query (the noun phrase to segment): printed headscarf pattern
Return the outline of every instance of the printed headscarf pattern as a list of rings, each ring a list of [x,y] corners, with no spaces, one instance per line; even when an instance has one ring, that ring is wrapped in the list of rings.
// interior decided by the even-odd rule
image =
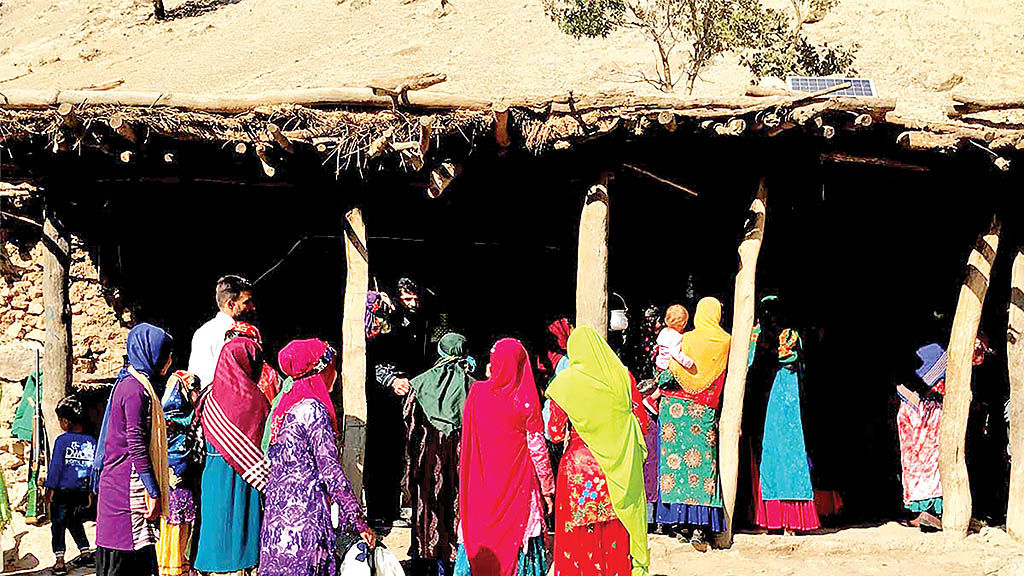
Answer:
[[[555,339],[556,350],[547,350],[547,357],[552,372],[565,355],[568,338],[571,334],[573,328],[568,319],[563,317],[548,325],[548,331]]]
[[[366,308],[364,316],[364,329],[367,340],[373,340],[382,334],[390,333],[391,328],[390,319],[394,311],[394,307],[386,293],[375,291],[367,291]]]
[[[282,381],[280,376],[276,370],[265,361],[262,366],[260,375],[257,381],[257,386],[266,397],[269,402],[273,401],[280,392]],[[262,347],[262,338],[261,333],[257,327],[246,322],[236,320],[233,325],[226,333],[226,340],[238,337],[243,337],[252,339]]]
[[[573,427],[590,450],[606,477],[612,507],[629,534],[633,576],[647,575],[650,558],[647,536],[646,497],[643,470],[647,452],[642,426],[633,413],[632,382],[629,372],[602,337],[591,326],[581,326],[574,331],[567,344],[571,366],[555,377],[546,394],[566,412]]]
[[[517,568],[517,558],[524,539],[529,518],[531,495],[539,489],[539,481],[527,448],[526,427],[531,418],[541,419],[537,391],[527,352],[518,340],[502,339],[491,350],[491,378],[472,385],[467,399],[463,419],[459,482],[459,506],[464,544],[472,573],[496,576],[513,576]]]
[[[264,364],[262,350],[256,340],[246,337],[237,337],[228,341],[222,349],[209,390],[202,402],[199,411],[205,437],[242,479],[261,492],[265,489],[269,470],[269,461],[260,446],[266,421],[270,410],[270,403],[257,384]]]
[[[126,343],[126,354],[127,364],[119,373],[114,388],[127,378],[132,377],[138,381],[150,396],[151,422],[149,453],[155,476],[162,495],[168,494],[169,474],[167,462],[167,447],[166,424],[160,399],[156,394],[149,380],[158,374],[167,362],[172,352],[173,340],[170,334],[158,327],[147,323],[142,323],[130,329]],[[100,475],[103,467],[111,408],[112,403],[108,400],[105,411],[92,467],[92,484],[94,492],[98,492]],[[168,499],[163,497],[161,501],[164,515],[168,513]]]
[[[415,393],[415,400],[420,406],[429,423],[444,436],[461,427],[463,411],[467,394],[473,379],[469,374],[473,360],[467,356],[465,349],[466,337],[456,333],[448,333],[442,337],[438,345],[439,359],[431,369],[412,379],[410,383]]]
[[[638,378],[650,378],[654,376],[656,361],[658,353],[657,338],[661,331],[665,326],[663,316],[657,306],[652,305],[644,311],[644,318],[642,322],[640,349],[634,367],[639,369]]]
[[[199,391],[198,377],[186,371],[181,370],[173,372],[168,379],[162,402],[168,429],[168,464],[173,475],[172,484],[184,479],[190,464],[194,462],[199,448],[199,440],[192,435],[192,423],[194,415],[194,399]]]
[[[265,436],[268,445],[276,440],[287,413],[293,406],[305,399],[312,398],[321,403],[329,414],[333,428],[337,431],[337,417],[329,389],[337,375],[336,354],[335,349],[319,339],[293,340],[281,350],[278,357],[279,365],[287,377],[282,388],[281,396],[275,402],[268,425],[268,432]]]
[[[731,337],[720,325],[722,312],[722,305],[716,298],[707,297],[699,300],[694,317],[694,330],[684,333],[681,344],[682,351],[695,361],[693,367],[688,369],[683,367],[674,358],[670,362],[670,369],[681,389],[691,394],[697,394],[709,388],[727,368]]]

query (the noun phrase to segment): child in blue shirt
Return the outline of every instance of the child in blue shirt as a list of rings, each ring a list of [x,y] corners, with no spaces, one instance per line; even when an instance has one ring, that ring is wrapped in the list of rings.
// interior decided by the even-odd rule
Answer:
[[[58,575],[67,573],[64,557],[66,551],[65,530],[69,531],[82,554],[87,557],[91,551],[89,542],[83,526],[83,517],[90,504],[89,480],[97,439],[82,432],[84,412],[81,402],[72,395],[60,400],[55,410],[63,432],[56,440],[52,452],[53,456],[44,485],[46,489],[44,500],[50,507],[52,549],[56,557],[53,573]]]

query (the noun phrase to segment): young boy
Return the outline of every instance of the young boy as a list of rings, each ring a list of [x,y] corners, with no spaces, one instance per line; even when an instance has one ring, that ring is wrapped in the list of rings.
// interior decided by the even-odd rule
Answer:
[[[65,530],[69,531],[83,556],[91,552],[89,542],[83,526],[83,516],[90,503],[89,490],[90,471],[96,446],[96,439],[82,432],[84,412],[81,402],[73,396],[67,396],[59,402],[55,411],[63,432],[54,442],[53,456],[44,485],[46,489],[44,500],[50,507],[52,546],[56,561],[53,571],[54,575],[67,574],[64,557],[66,551]]]

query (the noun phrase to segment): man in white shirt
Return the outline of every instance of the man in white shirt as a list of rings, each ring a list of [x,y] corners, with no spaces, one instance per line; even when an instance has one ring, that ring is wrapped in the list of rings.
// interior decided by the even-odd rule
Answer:
[[[188,371],[198,377],[203,388],[209,385],[212,381],[221,349],[224,344],[226,332],[230,329],[236,320],[251,321],[255,313],[255,304],[253,297],[251,284],[244,278],[234,275],[226,275],[218,280],[216,288],[216,301],[219,310],[215,317],[204,324],[194,333],[188,367]]]

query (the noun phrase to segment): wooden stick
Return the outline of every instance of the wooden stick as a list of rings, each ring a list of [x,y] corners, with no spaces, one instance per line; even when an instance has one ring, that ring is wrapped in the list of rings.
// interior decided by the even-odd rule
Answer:
[[[623,166],[652,179],[675,188],[695,197],[699,196],[695,191],[665,178],[659,176],[651,172],[631,164],[624,164]]]
[[[1024,97],[994,98],[987,98],[973,97],[962,94],[953,94],[952,98],[955,102],[953,106],[954,111],[958,114],[968,114],[993,110],[1019,109],[1024,108]]]
[[[509,113],[507,108],[497,108],[494,110],[495,120],[495,139],[498,146],[502,148],[507,148],[512,144],[508,130],[508,125]]]
[[[740,262],[735,284],[733,320],[729,357],[723,394],[719,433],[722,496],[726,531],[720,536],[723,546],[731,546],[739,467],[741,461],[739,443],[750,346],[755,315],[756,267],[765,228],[766,214],[766,193],[765,178],[762,176],[744,226],[744,237],[738,248]]]
[[[75,129],[80,125],[80,121],[75,113],[74,106],[69,103],[63,103],[58,106],[57,111],[58,115],[60,115],[65,126],[71,129]]]
[[[948,152],[956,151],[961,146],[962,136],[958,134],[940,134],[923,131],[907,131],[900,134],[897,138],[897,143],[901,145],[904,149],[925,151],[930,150],[936,150]]]
[[[1024,540],[1024,243],[1017,247],[1012,267],[1011,278],[1011,286],[1007,332],[1007,355],[1010,386],[1009,431],[1009,451],[1011,455],[1011,464],[1008,507],[1006,525],[1008,533],[1018,540]]]
[[[431,117],[424,116],[420,118],[420,135],[419,150],[421,158],[425,157],[430,148],[433,131],[433,121]]]
[[[55,438],[62,432],[55,410],[60,400],[72,391],[72,353],[71,320],[69,289],[70,253],[70,234],[51,206],[46,206],[43,226],[43,300],[45,308],[45,336],[42,367],[44,379],[42,385],[42,412],[46,430],[50,438]]]
[[[671,111],[666,110],[659,112],[657,118],[659,123],[669,132],[674,132],[677,128],[676,115]]]
[[[276,173],[276,169],[271,164],[268,159],[269,146],[267,144],[257,143],[254,147],[255,153],[261,164],[263,170],[266,176],[273,178]]]
[[[315,108],[352,106],[356,107],[389,108],[393,106],[392,98],[373,95],[372,89],[344,87],[282,90],[250,94],[228,95],[210,95],[162,92],[63,90],[38,90],[10,89],[0,91],[0,106],[7,108],[33,109],[52,108],[62,103],[141,107],[165,106],[197,111],[228,113],[248,112],[262,106],[297,105]],[[416,92],[407,94],[409,107],[428,109],[466,109],[485,110],[490,108],[490,101],[439,92]]]
[[[237,142],[233,148],[234,154],[238,156],[244,156],[248,149],[247,143],[243,142]]]
[[[108,125],[120,136],[133,143],[137,143],[137,138],[135,132],[128,122],[127,122],[121,114],[113,114],[108,120]]]
[[[134,152],[130,150],[126,150],[119,153],[119,158],[121,162],[127,164],[132,161],[134,156]]]
[[[943,401],[943,411],[940,427],[940,449],[939,464],[943,495],[943,531],[959,537],[966,537],[971,517],[972,505],[968,474],[964,456],[966,430],[971,400],[972,359],[983,306],[988,289],[991,271],[997,252],[1001,227],[999,219],[994,216],[987,231],[980,235],[967,263],[967,276],[961,288],[949,342],[946,376],[946,390]]]
[[[860,156],[842,153],[823,153],[818,157],[824,162],[830,162],[844,164],[856,164],[908,170],[922,172],[930,171],[929,167],[923,165],[908,163],[887,158]]]
[[[343,306],[342,331],[342,390],[344,422],[343,431],[342,466],[357,495],[362,493],[367,414],[366,394],[367,378],[366,340],[364,325],[364,316],[366,308],[366,296],[369,284],[367,239],[365,226],[360,208],[353,208],[346,215],[343,223],[345,234],[346,281]]]
[[[294,151],[294,147],[291,141],[285,136],[284,136],[280,127],[272,123],[267,123],[267,131],[271,138],[277,142],[280,147],[290,154]]]
[[[576,302],[576,325],[590,325],[603,337],[607,337],[609,316],[608,299],[608,264],[609,200],[608,188],[611,178],[611,173],[604,173],[601,177],[600,183],[592,186],[586,195],[580,220],[577,269]]]

